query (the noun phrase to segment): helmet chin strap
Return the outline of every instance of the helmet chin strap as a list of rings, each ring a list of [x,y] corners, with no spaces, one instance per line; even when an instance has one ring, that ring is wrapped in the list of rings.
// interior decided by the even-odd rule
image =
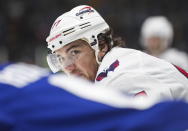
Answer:
[[[96,61],[100,66],[101,63],[98,58],[99,48],[98,48],[96,49],[95,50]]]
[[[99,49],[99,45],[98,47],[99,43],[97,38],[97,42],[96,40],[97,43],[93,46],[90,45],[88,40],[86,38],[82,38],[82,40],[86,41],[91,47],[94,51],[95,53],[96,61],[100,66],[101,63],[98,58],[98,54],[100,50]]]
[[[96,61],[100,66],[101,62],[100,60],[99,62],[98,56],[99,50],[100,52],[99,47],[99,42],[97,38],[96,41],[97,42],[96,45],[92,46],[90,46],[94,49],[95,53]]]
[[[85,38],[80,38],[83,40],[87,42],[92,48],[93,50],[94,48],[95,53],[96,61],[100,66],[101,62],[102,61],[99,61],[98,55],[100,50],[99,49],[99,40],[91,37],[92,40],[93,38],[93,42],[96,44],[92,45],[93,44],[89,43],[89,40]],[[113,46],[114,43],[113,40],[112,40],[110,42],[111,47],[112,46]],[[112,39],[112,36],[111,34],[110,37]],[[93,34],[93,36],[94,36],[94,35]]]

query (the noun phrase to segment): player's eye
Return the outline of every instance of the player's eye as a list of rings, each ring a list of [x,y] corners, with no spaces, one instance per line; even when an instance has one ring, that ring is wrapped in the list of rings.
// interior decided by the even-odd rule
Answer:
[[[78,50],[72,50],[71,52],[71,56],[72,54],[74,56],[79,54],[81,52]]]

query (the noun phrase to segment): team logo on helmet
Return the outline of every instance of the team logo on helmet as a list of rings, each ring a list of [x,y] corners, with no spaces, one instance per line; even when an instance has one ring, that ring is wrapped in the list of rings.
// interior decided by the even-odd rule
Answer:
[[[57,25],[61,22],[61,18],[60,20],[54,22],[51,28],[52,29],[55,27],[59,26]]]
[[[81,9],[80,9],[78,13],[76,13],[76,16],[82,15],[86,13],[90,13],[95,11],[91,8],[93,7],[88,6],[86,7],[85,7]]]

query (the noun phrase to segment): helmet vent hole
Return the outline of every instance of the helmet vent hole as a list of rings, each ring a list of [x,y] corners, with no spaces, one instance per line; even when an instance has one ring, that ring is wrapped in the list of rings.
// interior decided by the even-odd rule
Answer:
[[[76,31],[74,29],[73,31],[65,33],[64,32],[64,36],[68,35]]]
[[[66,33],[70,31],[74,30],[74,26],[73,28],[70,28],[62,32],[65,33]]]
[[[81,27],[87,24],[90,24],[90,22],[88,22],[78,25]]]
[[[62,44],[62,41],[59,41],[60,44]]]
[[[83,29],[92,25],[87,25],[82,27],[79,29]]]

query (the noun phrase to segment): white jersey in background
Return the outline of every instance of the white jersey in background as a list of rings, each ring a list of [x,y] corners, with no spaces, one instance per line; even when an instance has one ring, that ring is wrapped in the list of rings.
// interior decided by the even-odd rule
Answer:
[[[124,48],[120,48],[116,47],[111,50],[104,58],[98,70],[95,82],[96,84],[100,84],[108,88],[115,88],[120,90],[131,95],[146,95],[151,98],[154,95],[158,95],[161,99],[165,98],[172,99],[179,99],[184,98],[188,100],[188,79],[177,69],[171,64],[165,61],[149,55],[137,50]]]
[[[158,56],[160,58],[166,60],[171,63],[180,67],[186,70],[187,72],[188,70],[188,56],[185,52],[177,50],[177,49],[174,48],[170,48],[168,49]]]

